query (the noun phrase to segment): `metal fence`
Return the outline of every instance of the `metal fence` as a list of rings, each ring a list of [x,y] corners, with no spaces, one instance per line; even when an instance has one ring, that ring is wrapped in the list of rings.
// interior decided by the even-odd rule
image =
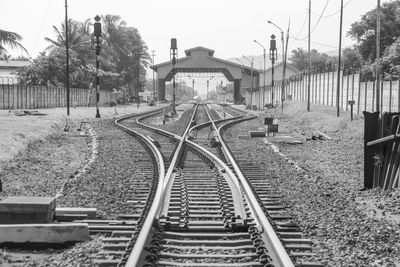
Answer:
[[[339,82],[339,104],[341,109],[346,111],[350,109],[349,101],[354,101],[354,112],[360,114],[364,111],[375,112],[376,103],[376,81],[364,81],[359,73],[343,75],[341,71]],[[337,72],[326,72],[322,73],[310,74],[310,102],[330,106],[337,107]],[[381,109],[384,112],[389,112],[400,111],[400,80],[391,80],[389,81],[380,81]],[[284,92],[284,97],[285,101],[308,101],[308,76],[304,73],[300,73],[287,79]],[[246,92],[246,103],[259,106],[260,104],[260,98],[259,87],[253,93]],[[282,98],[282,81],[277,81],[274,85],[274,105],[279,104]],[[272,103],[272,99],[271,86],[267,86],[264,90],[264,103]]]
[[[67,100],[66,96],[67,92],[65,87],[43,86],[38,86],[18,84],[8,83],[2,83],[0,86],[0,109],[29,109],[44,108],[65,107]],[[95,91],[81,88],[70,88],[70,106],[80,106],[95,105],[96,97]],[[100,105],[105,104],[110,102],[111,98],[111,92],[104,90],[100,90]]]

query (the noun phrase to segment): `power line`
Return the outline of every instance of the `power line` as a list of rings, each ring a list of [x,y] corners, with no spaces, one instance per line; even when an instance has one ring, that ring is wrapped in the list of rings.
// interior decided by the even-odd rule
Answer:
[[[307,21],[307,18],[309,17],[306,16],[304,21],[301,27],[301,28],[295,38],[298,38],[302,31]]]
[[[323,9],[316,23],[313,27],[309,34],[311,35],[320,21],[322,16],[323,15],[330,0],[327,0]],[[307,39],[308,36],[306,36],[304,37],[299,39],[299,41],[301,41]],[[312,15],[313,13],[313,12],[309,10],[309,13],[310,11]],[[296,38],[298,37],[297,35]]]
[[[323,16],[321,17],[324,18],[328,18],[334,16],[339,13],[340,13],[341,10],[340,9],[336,11],[329,15]],[[343,9],[344,8],[353,0],[349,0],[343,5]],[[313,12],[312,13],[313,15],[318,16],[319,16],[319,15]]]
[[[322,46],[333,48],[337,49],[339,47],[330,45],[317,42],[312,42],[310,43],[316,44]],[[307,40],[297,39],[293,37],[288,37],[291,39],[295,41],[307,42],[305,41]]]
[[[330,0],[327,0],[325,5],[316,23],[311,31],[311,33],[313,32],[320,21],[323,15]]]
[[[45,20],[47,19],[47,16],[51,5],[53,1],[51,0],[49,0],[45,14],[45,15],[42,20],[41,24],[40,29],[35,40],[32,50],[32,52],[35,50],[38,40],[43,28]]]

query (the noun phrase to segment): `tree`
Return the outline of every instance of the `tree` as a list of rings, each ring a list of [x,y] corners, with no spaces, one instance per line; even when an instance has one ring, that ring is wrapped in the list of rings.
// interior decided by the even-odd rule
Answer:
[[[329,62],[334,62],[336,58],[328,56],[327,54],[318,52],[316,49],[312,49],[311,52],[310,59],[311,57],[311,67],[312,71],[316,71],[318,72],[322,71],[326,71],[328,66]],[[308,52],[301,48],[297,48],[297,50],[292,50],[292,55],[290,59],[292,61],[292,65],[293,65],[298,69],[302,71],[307,70],[308,66]]]
[[[82,23],[69,18],[68,23],[68,48],[76,52],[78,56],[83,62],[85,64],[88,58],[93,58],[89,31],[90,27],[90,21],[86,20]],[[60,29],[53,25],[53,29],[56,35],[56,39],[54,40],[48,37],[45,37],[45,40],[52,44],[45,50],[50,50],[56,48],[65,48],[66,44],[66,39],[65,24],[64,21],[61,25]]]
[[[359,52],[357,47],[348,47],[343,49],[342,56],[343,63],[346,69],[358,70],[361,69],[362,63],[362,57],[360,53]]]
[[[374,62],[376,56],[376,8],[369,11],[361,17],[359,21],[353,23],[350,29],[347,33],[348,36],[357,41],[359,51],[364,61]],[[382,55],[386,47],[390,46],[393,43],[394,39],[400,36],[400,0],[392,0],[382,4],[381,11],[381,43],[380,41]]]
[[[28,54],[27,50],[24,48],[20,42],[22,40],[22,36],[14,32],[7,31],[3,30],[0,29],[0,54],[5,53],[3,52],[8,52],[6,48],[7,47],[11,48],[12,49],[18,48],[27,53]]]

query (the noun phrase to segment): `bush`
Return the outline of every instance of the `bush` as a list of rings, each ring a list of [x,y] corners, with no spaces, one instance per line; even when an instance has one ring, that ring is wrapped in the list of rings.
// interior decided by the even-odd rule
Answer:
[[[109,106],[112,107],[118,106],[117,105],[117,101],[113,100],[109,102]]]

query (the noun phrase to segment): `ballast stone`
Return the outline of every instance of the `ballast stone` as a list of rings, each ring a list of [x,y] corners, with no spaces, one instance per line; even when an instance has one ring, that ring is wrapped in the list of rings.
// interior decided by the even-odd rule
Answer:
[[[55,213],[56,203],[56,198],[52,197],[22,197],[10,196],[0,201],[0,224],[21,224],[44,223],[49,223],[53,221]]]
[[[69,242],[84,241],[89,240],[89,228],[87,223],[70,223],[66,224],[12,224],[0,225],[0,243],[64,243]]]

